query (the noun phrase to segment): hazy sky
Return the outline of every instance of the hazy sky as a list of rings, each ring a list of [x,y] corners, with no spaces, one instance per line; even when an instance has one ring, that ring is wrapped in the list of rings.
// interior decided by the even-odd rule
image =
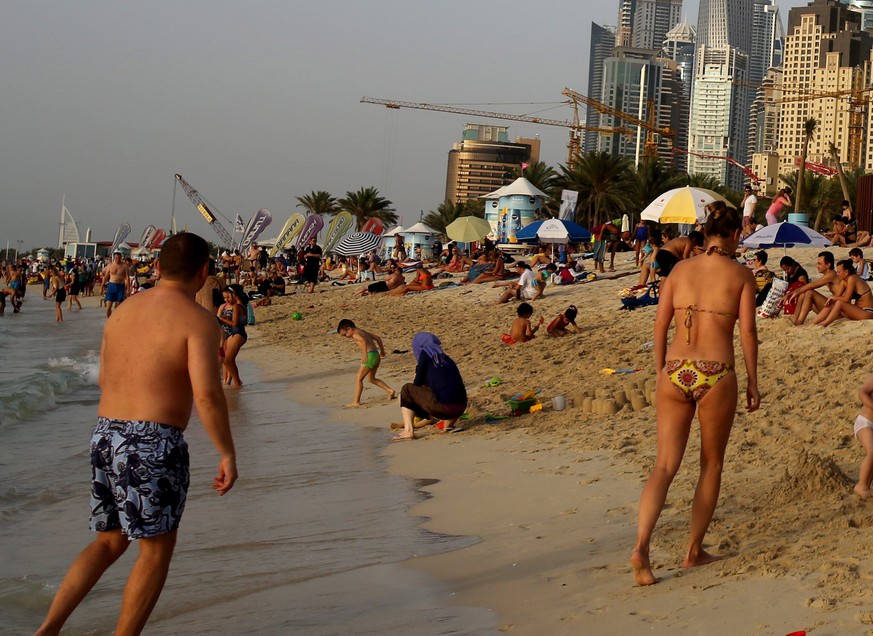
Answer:
[[[129,222],[134,242],[148,223],[167,228],[173,207],[174,173],[179,172],[228,218],[268,207],[275,220],[264,236],[273,236],[296,207],[298,197],[320,189],[337,196],[372,185],[393,202],[405,225],[418,220],[420,210],[434,210],[444,196],[447,153],[471,117],[418,110],[392,110],[358,103],[362,96],[420,102],[464,104],[476,109],[569,118],[569,107],[558,106],[564,86],[586,92],[590,23],[615,24],[619,0],[523,0],[220,0],[127,2],[83,0],[5,0],[0,6],[0,247],[22,241],[21,247],[55,246],[62,195],[82,231],[91,226],[95,240],[110,240],[118,224]],[[566,161],[567,130],[506,121],[511,137],[542,137],[542,159],[553,166]],[[179,188],[175,200],[176,222],[214,241],[214,235]],[[785,23],[788,7],[808,4],[801,0],[779,0]],[[685,12],[696,22],[697,1],[685,0]]]

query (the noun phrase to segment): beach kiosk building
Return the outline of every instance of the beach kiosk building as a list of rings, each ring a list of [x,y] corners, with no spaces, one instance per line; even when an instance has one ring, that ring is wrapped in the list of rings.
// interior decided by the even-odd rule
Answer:
[[[404,244],[408,256],[411,261],[416,258],[416,248],[421,248],[421,259],[428,259],[432,257],[432,248],[433,242],[436,236],[436,231],[420,222],[419,222],[400,232],[404,238]],[[393,239],[390,244],[393,246]]]
[[[492,228],[488,236],[493,241],[498,244],[517,243],[516,233],[523,227],[536,220],[542,210],[546,195],[523,177],[519,177],[512,183],[486,195],[485,216]]]

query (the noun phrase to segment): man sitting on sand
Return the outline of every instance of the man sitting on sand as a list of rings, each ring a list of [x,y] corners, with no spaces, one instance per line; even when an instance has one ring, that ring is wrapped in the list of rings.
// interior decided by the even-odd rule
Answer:
[[[842,316],[851,320],[865,320],[873,318],[873,298],[869,284],[856,274],[852,262],[847,259],[838,262],[836,267],[837,275],[844,286],[841,293],[828,299],[825,305],[814,322],[824,327],[829,325]]]
[[[802,326],[811,310],[818,314],[827,303],[827,298],[821,293],[815,290],[822,287],[827,286],[832,296],[838,296],[844,290],[844,283],[839,278],[834,268],[834,255],[828,251],[819,252],[816,265],[817,269],[822,276],[815,281],[809,282],[786,294],[784,301],[788,302],[796,298],[798,307],[795,313],[793,323]]]
[[[531,300],[535,300],[543,296],[544,287],[537,284],[536,275],[526,263],[519,261],[514,266],[515,270],[519,273],[520,277],[517,282],[499,283],[494,283],[492,287],[507,286],[506,290],[496,303],[501,304],[505,303],[514,296],[518,299]]]

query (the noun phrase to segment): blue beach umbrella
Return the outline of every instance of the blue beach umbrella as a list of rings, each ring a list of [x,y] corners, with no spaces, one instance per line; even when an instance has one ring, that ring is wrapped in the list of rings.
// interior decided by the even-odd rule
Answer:
[[[826,237],[808,227],[788,222],[780,222],[763,228],[759,230],[740,242],[741,246],[757,248],[792,247],[800,246],[815,247],[825,247],[833,245]]]
[[[572,221],[557,219],[549,219],[545,221],[541,220],[530,223],[516,233],[517,240],[521,242],[536,242],[540,238],[539,233],[543,224],[548,222],[548,227],[557,223],[562,225],[567,233],[567,241],[572,242],[587,242],[591,240],[591,232],[578,224]]]

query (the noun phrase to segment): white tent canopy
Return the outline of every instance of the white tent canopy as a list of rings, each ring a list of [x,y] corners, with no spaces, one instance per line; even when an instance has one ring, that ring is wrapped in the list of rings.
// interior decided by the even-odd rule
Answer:
[[[415,233],[430,234],[435,234],[436,231],[420,222],[419,222],[402,231],[407,234]]]
[[[520,177],[512,183],[479,198],[493,199],[506,196],[521,195],[533,197],[535,196],[546,197],[547,195],[532,184],[524,177]]]
[[[404,232],[402,225],[398,225],[389,231],[382,234],[383,237],[392,237],[396,235]]]

